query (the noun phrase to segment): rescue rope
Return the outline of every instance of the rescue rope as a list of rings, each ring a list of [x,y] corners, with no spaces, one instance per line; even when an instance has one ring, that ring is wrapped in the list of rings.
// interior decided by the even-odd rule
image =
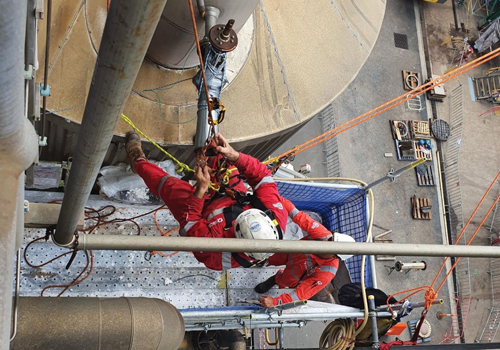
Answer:
[[[280,155],[267,160],[263,163],[267,164],[276,162],[291,153],[298,154],[333,137],[358,125],[383,113],[403,103],[409,99],[416,97],[444,83],[500,55],[500,48],[498,48],[456,69],[428,82],[415,89],[379,106],[320,135]]]
[[[412,340],[412,342],[417,342],[419,330],[425,318],[433,303],[438,296],[439,291],[442,289],[448,278],[454,270],[462,257],[457,257],[455,262],[443,278],[439,285],[435,290],[434,287],[441,272],[442,272],[450,258],[446,257],[436,275],[431,285],[419,287],[395,293],[391,295],[387,298],[387,305],[392,313],[392,310],[389,302],[390,298],[396,295],[411,293],[400,299],[401,300],[406,299],[413,295],[423,291],[425,291],[424,297],[425,301],[424,310]],[[495,184],[500,177],[500,170],[486,191],[466,223],[461,232],[453,244],[457,245],[477,212]],[[497,204],[500,200],[500,193],[494,201],[470,238],[466,243],[467,246],[471,244],[486,220]]]

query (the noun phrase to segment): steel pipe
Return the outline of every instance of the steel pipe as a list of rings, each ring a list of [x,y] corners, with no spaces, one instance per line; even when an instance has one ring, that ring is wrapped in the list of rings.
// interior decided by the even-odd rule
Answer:
[[[12,343],[11,350],[51,349],[56,350],[61,349],[84,350],[88,349],[105,350],[152,350],[177,349],[183,340],[185,332],[184,322],[181,315],[174,306],[160,299],[142,298],[55,298],[21,297],[19,303],[18,332]]]
[[[12,283],[16,237],[16,223],[17,195],[19,191],[19,179],[22,172],[33,162],[37,154],[37,137],[32,125],[24,117],[24,60],[25,38],[27,5],[26,1],[12,0],[2,1],[0,15],[0,85],[3,89],[0,98],[0,228],[0,350],[8,349],[10,337],[12,297]]]
[[[16,244],[15,249],[18,250],[20,249],[23,243],[24,233],[24,202],[25,180],[25,175],[23,171],[18,179],[17,199],[16,214]]]
[[[216,7],[212,6],[208,6],[207,5],[204,19],[205,21],[205,33],[204,40],[208,40],[208,35],[211,28],[216,25],[220,14],[220,10]]]
[[[90,193],[114,133],[115,128],[126,103],[150,42],[167,0],[134,1],[120,0],[113,0],[109,9],[94,73],[94,79],[91,84],[80,129],[70,177],[69,178],[54,239],[57,244],[64,246],[70,246],[74,239],[74,234],[79,219]]]
[[[179,237],[140,236],[102,235],[81,235],[77,249],[82,250],[121,250],[144,251],[189,251],[222,252],[245,252],[315,254],[331,254],[376,255],[398,254],[402,256],[469,257],[500,257],[500,246],[472,246],[417,244],[402,244],[364,243],[358,242],[354,243],[287,240],[278,241],[264,240],[246,240],[230,238],[201,238]]]
[[[199,319],[208,319],[206,320],[217,318],[215,319],[230,318],[250,318],[250,315],[255,311],[249,310],[225,310],[209,311],[205,310],[201,311],[197,311],[181,310],[181,314],[185,320],[194,319],[198,320]]]
[[[372,331],[372,336],[371,334],[374,349],[378,349],[379,347],[378,327],[377,326],[377,317],[375,311],[375,298],[373,295],[369,295],[368,298],[369,307],[370,311],[369,315],[371,323]]]
[[[12,283],[16,235],[15,224],[17,177],[5,173],[2,168],[0,171],[0,180],[2,184],[0,187],[0,213],[0,224],[2,228],[0,231],[0,266],[2,267],[0,273],[0,349],[5,350],[9,349],[10,330],[11,322],[12,292]],[[0,162],[0,167],[4,166]]]
[[[197,124],[194,142],[194,150],[197,151],[205,146],[206,141],[210,136],[211,127],[208,121],[209,117],[215,125],[215,132],[218,133],[219,127],[217,122],[219,115],[217,111],[213,110],[209,116],[208,105],[206,99],[205,85],[203,83],[201,69],[193,79],[193,82],[199,90],[197,118]],[[226,82],[225,77],[226,55],[215,51],[209,46],[205,47],[203,56],[204,62],[205,74],[210,97],[219,100],[222,89]]]
[[[248,322],[250,323],[238,324],[210,324],[205,326],[195,325],[186,325],[186,332],[196,331],[217,330],[225,330],[243,329],[245,328],[250,329],[263,328],[261,329],[278,328],[300,328],[304,326],[304,322],[296,323],[297,322],[290,323],[286,323],[268,322],[264,323]]]
[[[425,261],[415,262],[406,262],[398,261],[395,263],[395,267],[394,267],[396,271],[401,272],[413,269],[418,270],[425,270],[427,266],[426,262]]]
[[[284,313],[280,315],[275,314],[270,316],[265,314],[253,314],[251,319],[253,323],[253,321],[262,322],[267,320],[278,321],[297,321],[332,320],[342,318],[364,318],[364,311],[358,311],[356,312],[350,312],[344,313],[340,312],[324,313]],[[375,312],[377,317],[388,317],[392,316],[390,312],[381,311]]]
[[[24,97],[24,41],[26,21],[26,13],[27,7],[26,2],[13,0],[2,1],[2,10],[0,14],[0,82],[2,89],[0,96],[0,139],[12,135],[21,128],[24,102],[23,95]]]

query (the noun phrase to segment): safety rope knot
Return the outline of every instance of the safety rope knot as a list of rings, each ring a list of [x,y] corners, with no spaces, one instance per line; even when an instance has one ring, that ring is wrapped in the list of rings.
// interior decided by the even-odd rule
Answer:
[[[426,292],[424,296],[425,300],[425,310],[429,310],[431,308],[432,304],[436,299],[438,297],[438,293],[433,290],[432,285]]]

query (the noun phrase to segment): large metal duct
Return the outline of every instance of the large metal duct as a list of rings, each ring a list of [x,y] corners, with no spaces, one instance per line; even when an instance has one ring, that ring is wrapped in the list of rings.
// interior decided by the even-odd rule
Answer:
[[[167,0],[136,1],[112,0],[95,66],[93,80],[89,90],[84,115],[78,137],[71,174],[66,189],[54,239],[58,245],[70,245],[73,241],[78,221],[83,210],[111,141],[117,123],[123,110],[145,55],[148,46]]]
[[[230,82],[223,90],[221,100],[227,110],[226,119],[220,126],[220,132],[238,148],[264,158],[302,125],[325,107],[347,87],[357,74],[372,50],[380,30],[385,10],[385,1],[337,0],[333,1],[273,0],[262,0],[244,25],[243,22],[257,1],[252,0],[205,0],[205,5],[218,7],[221,13],[217,23],[225,24],[228,18],[236,18],[235,28],[239,28],[237,49],[228,54],[228,78]],[[179,158],[184,161],[192,159],[192,146],[196,128],[198,92],[190,80],[198,69],[166,69],[162,66],[179,67],[196,65],[197,57],[196,50],[192,50],[194,37],[186,1],[169,1],[148,51],[148,58],[143,63],[124,111],[143,132],[162,145],[175,146]],[[52,97],[48,99],[48,108],[61,117],[76,123],[81,123],[87,90],[92,80],[92,71],[107,12],[105,1],[97,0],[57,2],[54,6],[54,24],[52,28],[51,52],[56,52],[50,62]],[[48,139],[53,145],[46,148],[47,153],[52,149],[62,149],[63,142],[55,134]],[[131,126],[120,120],[114,134],[124,136]],[[194,3],[200,38],[204,35],[205,27]],[[39,45],[44,43],[44,29],[39,32]]]
[[[18,181],[25,178],[20,174],[33,162],[37,154],[37,137],[32,126],[24,116],[24,40],[25,36],[27,3],[19,0],[2,1],[0,15],[0,86],[2,90],[0,98],[0,228],[0,350],[8,349],[10,334],[10,321],[12,301],[12,284],[14,259],[16,243],[17,199],[24,185]]]
[[[185,331],[183,318],[176,308],[170,304],[160,299],[136,298],[51,298],[21,297],[19,305],[18,332],[11,344],[11,350],[30,350],[35,349],[70,350],[170,350],[178,348],[184,338]]]

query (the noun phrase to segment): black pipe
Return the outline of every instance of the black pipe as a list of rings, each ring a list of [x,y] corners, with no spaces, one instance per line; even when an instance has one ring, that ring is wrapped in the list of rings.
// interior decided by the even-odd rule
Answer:
[[[454,20],[455,29],[458,31],[459,29],[457,16],[455,0],[452,0],[452,5]]]
[[[44,71],[43,90],[46,90],[48,85],[49,58],[50,48],[50,42],[51,20],[52,4],[52,0],[47,1],[46,33],[45,54]],[[42,127],[41,140],[43,140],[45,136],[46,128],[46,100],[47,96],[43,95],[42,120]]]

